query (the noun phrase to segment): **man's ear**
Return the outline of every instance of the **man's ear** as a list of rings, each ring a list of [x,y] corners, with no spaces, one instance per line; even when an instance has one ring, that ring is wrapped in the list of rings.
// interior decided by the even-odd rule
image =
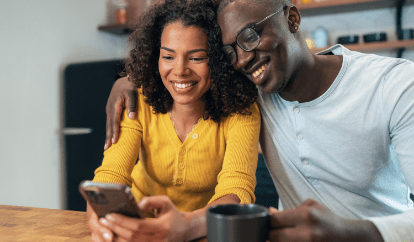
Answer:
[[[289,28],[292,33],[296,33],[299,29],[299,28],[301,21],[301,17],[300,13],[298,9],[295,5],[292,5],[287,8],[288,15],[287,15],[289,26]]]

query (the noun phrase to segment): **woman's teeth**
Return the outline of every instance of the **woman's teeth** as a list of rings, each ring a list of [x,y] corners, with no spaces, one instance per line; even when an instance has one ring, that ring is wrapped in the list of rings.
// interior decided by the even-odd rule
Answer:
[[[190,87],[196,84],[196,82],[192,82],[194,83],[173,83],[175,87],[183,89],[189,87]]]
[[[263,65],[257,70],[252,74],[254,78],[256,78],[266,69],[267,65],[268,64],[265,64]]]

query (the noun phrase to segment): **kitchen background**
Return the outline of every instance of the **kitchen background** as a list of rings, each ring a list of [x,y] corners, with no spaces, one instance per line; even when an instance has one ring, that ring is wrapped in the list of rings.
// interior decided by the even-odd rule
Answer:
[[[62,145],[61,132],[63,125],[62,107],[64,86],[62,76],[66,67],[72,64],[127,58],[129,49],[127,35],[116,35],[98,30],[98,26],[106,25],[115,20],[108,16],[107,0],[72,0],[68,1],[44,0],[0,0],[0,161],[0,204],[53,208],[66,208],[65,153]],[[352,7],[334,7],[321,10],[304,10],[301,28],[311,38],[314,30],[324,28],[329,34],[328,45],[334,45],[339,36],[355,34],[360,35],[360,43],[363,34],[381,31],[386,32],[389,41],[396,40],[395,30],[396,12],[394,0],[378,0],[378,5],[356,5]],[[414,29],[414,0],[409,0],[403,10],[402,29]],[[414,61],[414,45],[408,47],[401,57]],[[387,56],[397,56],[397,50],[377,50],[369,52]],[[93,107],[98,112],[104,115],[105,105]],[[356,2],[356,0],[325,0],[335,2]],[[104,139],[99,141],[103,151]],[[96,157],[98,164],[103,157]]]

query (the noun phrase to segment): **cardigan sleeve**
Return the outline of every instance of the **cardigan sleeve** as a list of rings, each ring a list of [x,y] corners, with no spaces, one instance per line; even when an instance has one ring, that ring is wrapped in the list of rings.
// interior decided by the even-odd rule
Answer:
[[[255,199],[254,191],[256,184],[256,179],[255,174],[257,166],[258,154],[258,143],[260,128],[260,114],[256,102],[250,107],[251,115],[245,115],[237,114],[227,119],[224,123],[226,147],[222,168],[217,178],[218,183],[215,189],[215,193],[209,202],[210,203],[228,194],[235,194],[238,196],[242,203],[254,203]]]
[[[95,170],[95,176],[93,181],[97,182],[120,183],[130,186],[132,185],[132,180],[131,173],[137,161],[141,145],[142,133],[142,126],[138,120],[140,110],[136,118],[132,120],[127,117],[126,109],[122,115],[122,119],[120,125],[120,133],[118,142],[114,144],[104,152],[104,158],[102,162],[102,165]],[[143,109],[139,106],[139,110]]]

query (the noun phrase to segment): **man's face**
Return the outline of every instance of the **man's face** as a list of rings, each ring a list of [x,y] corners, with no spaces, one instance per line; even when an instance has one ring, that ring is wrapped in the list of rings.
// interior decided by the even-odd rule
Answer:
[[[233,65],[235,69],[243,73],[266,93],[273,93],[281,91],[287,85],[290,75],[288,56],[290,48],[288,39],[290,34],[285,11],[281,11],[265,21],[256,26],[256,30],[260,37],[260,43],[253,51],[249,52],[243,51],[236,43],[236,38],[239,32],[247,26],[258,22],[279,9],[261,2],[245,1],[238,0],[228,4],[218,16],[218,23],[221,29],[223,41],[224,45],[230,45],[236,50],[238,58],[237,62]]]

